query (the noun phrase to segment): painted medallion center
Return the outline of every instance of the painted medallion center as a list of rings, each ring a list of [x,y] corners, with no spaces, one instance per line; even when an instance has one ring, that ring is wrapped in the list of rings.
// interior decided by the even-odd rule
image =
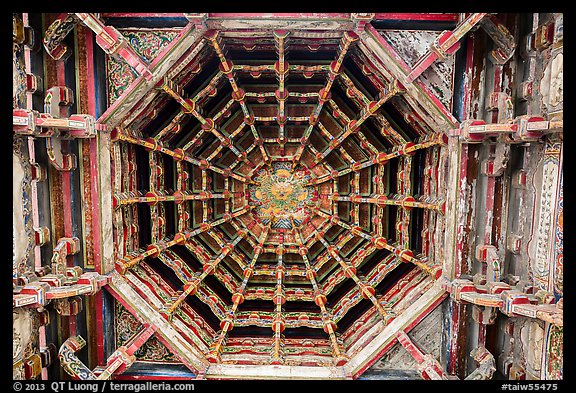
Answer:
[[[311,176],[303,169],[292,170],[290,164],[277,162],[268,167],[261,169],[253,179],[257,183],[249,185],[250,197],[250,205],[254,205],[254,212],[259,220],[265,225],[270,224],[271,228],[290,229],[301,224],[310,213],[308,207],[314,192],[313,186],[306,186]]]

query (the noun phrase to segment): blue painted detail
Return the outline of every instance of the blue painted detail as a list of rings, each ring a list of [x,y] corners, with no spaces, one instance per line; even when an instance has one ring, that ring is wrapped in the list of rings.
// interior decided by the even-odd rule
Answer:
[[[103,320],[102,327],[104,354],[104,358],[107,359],[115,350],[115,342],[114,335],[115,337],[114,322],[114,309],[113,305],[114,299],[108,292],[104,291],[100,291],[102,298],[102,310]]]
[[[107,109],[106,78],[105,58],[105,54],[101,48],[96,43],[95,36],[93,36],[93,44],[94,52],[93,50],[94,78],[95,106],[95,118],[98,119],[101,115]]]
[[[452,115],[460,122],[462,122],[464,117],[464,103],[462,98],[466,94],[470,94],[465,89],[466,56],[467,48],[467,39],[460,40],[461,45],[460,49],[456,52],[454,62],[454,76],[453,87],[454,85],[452,104]]]
[[[182,364],[163,364],[144,362],[137,361],[123,374],[134,376],[136,375],[141,376],[172,377],[194,378],[197,376]]]

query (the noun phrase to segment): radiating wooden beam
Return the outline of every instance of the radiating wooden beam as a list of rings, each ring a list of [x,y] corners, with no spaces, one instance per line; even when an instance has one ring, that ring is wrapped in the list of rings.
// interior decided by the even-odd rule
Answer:
[[[240,197],[244,194],[241,192],[236,192],[232,193],[225,191],[222,193],[202,192],[198,193],[186,193],[181,191],[177,191],[169,195],[164,195],[159,191],[148,191],[142,196],[129,197],[113,196],[113,207],[117,208],[137,203],[146,203],[152,206],[160,202],[173,202],[179,205],[186,201],[190,201],[194,200],[203,201],[215,199],[228,199],[236,197]]]
[[[394,148],[388,153],[384,152],[380,153],[373,159],[361,162],[356,162],[351,165],[351,167],[338,171],[334,171],[327,175],[312,179],[308,183],[308,185],[316,185],[347,174],[353,172],[361,170],[377,164],[385,164],[391,159],[406,155],[414,155],[416,150],[428,148],[435,145],[446,144],[447,138],[443,133],[438,135],[430,135],[427,140],[417,143],[409,142],[401,147]]]
[[[201,124],[202,132],[211,132],[220,141],[221,145],[227,147],[236,155],[238,160],[243,161],[248,161],[246,162],[253,167],[255,165],[249,161],[245,152],[241,152],[234,146],[233,142],[229,136],[225,135],[216,127],[215,120],[212,118],[206,118],[198,111],[196,103],[193,100],[184,98],[181,93],[183,89],[175,83],[167,78],[164,78],[163,82],[160,88],[177,101],[183,108],[184,113],[193,115]]]
[[[226,243],[222,248],[220,254],[212,261],[204,265],[202,273],[184,284],[184,290],[170,305],[166,307],[165,313],[171,318],[175,311],[189,295],[194,295],[197,291],[199,286],[207,276],[214,273],[218,265],[234,248],[246,235],[246,231],[243,231],[238,233],[235,239],[231,242]]]
[[[164,147],[162,143],[152,138],[144,139],[139,138],[129,135],[126,131],[116,127],[112,132],[111,137],[111,141],[114,142],[122,141],[141,146],[150,151],[157,151],[169,155],[175,160],[183,160],[188,162],[201,168],[210,170],[218,173],[226,177],[232,177],[244,183],[250,184],[251,180],[243,176],[237,174],[228,169],[223,169],[211,164],[206,160],[199,160],[185,153],[184,149],[178,149],[172,150]]]
[[[277,118],[279,129],[278,143],[280,144],[280,154],[284,156],[284,149],[286,141],[285,132],[285,125],[287,120],[286,109],[286,101],[289,96],[289,93],[285,86],[285,82],[289,69],[289,64],[285,60],[286,40],[290,32],[283,30],[273,32],[276,48],[278,55],[278,61],[274,66],[275,71],[278,82],[278,89],[274,94],[278,103]]]
[[[353,32],[345,32],[340,42],[339,52],[336,60],[331,63],[328,78],[325,87],[319,91],[319,100],[316,107],[309,117],[309,126],[305,131],[293,160],[293,169],[298,165],[305,147],[309,145],[309,140],[313,127],[318,123],[318,119],[324,104],[330,97],[330,90],[336,77],[342,72],[341,69],[344,58],[352,43],[358,40],[358,35]]]
[[[232,62],[226,58],[221,47],[221,37],[219,31],[213,30],[208,30],[205,35],[210,42],[216,53],[220,61],[219,69],[226,76],[233,90],[232,95],[233,100],[240,104],[244,115],[244,123],[250,126],[256,145],[258,145],[264,161],[268,162],[269,158],[264,148],[262,143],[260,143],[261,139],[254,125],[254,115],[251,113],[246,104],[245,99],[246,94],[244,90],[239,88],[234,77],[234,66]]]
[[[284,363],[284,356],[282,334],[285,328],[286,324],[282,309],[283,305],[286,301],[286,297],[284,292],[283,281],[285,274],[285,266],[283,265],[284,245],[284,234],[280,233],[280,243],[276,249],[277,261],[275,270],[276,282],[275,291],[273,299],[275,310],[275,316],[272,322],[273,338],[274,339],[271,358],[271,363],[276,365]]]
[[[121,274],[125,274],[127,270],[132,268],[149,256],[153,257],[157,256],[166,249],[178,244],[185,244],[188,239],[206,231],[223,223],[229,221],[250,211],[253,208],[249,206],[241,209],[234,213],[226,215],[222,218],[208,222],[203,223],[197,228],[193,230],[187,230],[182,232],[176,233],[172,239],[167,241],[161,241],[149,245],[145,251],[135,255],[122,257],[116,261],[117,269]]]
[[[400,91],[400,89],[395,79],[389,86],[389,87],[380,97],[377,101],[373,101],[364,106],[356,119],[351,121],[346,125],[343,133],[337,138],[331,140],[330,144],[320,155],[316,156],[315,161],[317,163],[325,159],[327,155],[337,148],[341,146],[345,139],[352,134],[360,131],[360,127],[370,116],[374,115],[381,106]]]
[[[355,282],[359,289],[362,296],[372,302],[381,316],[385,323],[392,317],[377,298],[375,296],[376,291],[374,287],[360,279],[356,274],[356,267],[344,261],[341,257],[339,252],[336,248],[324,239],[325,233],[317,231],[316,227],[309,221],[307,224],[313,231],[314,229],[316,240],[320,241],[328,251],[331,257],[335,259],[339,264],[346,277],[350,278]]]
[[[254,271],[255,265],[259,257],[263,252],[265,243],[268,237],[270,229],[270,224],[264,228],[264,229],[260,237],[258,246],[254,248],[254,254],[250,264],[243,272],[244,276],[241,284],[237,290],[232,296],[233,303],[228,312],[228,317],[220,322],[221,329],[218,335],[211,345],[209,353],[207,355],[208,360],[213,363],[219,363],[221,360],[221,354],[227,333],[233,329],[237,310],[239,305],[244,301],[246,288],[249,281]]]
[[[374,236],[364,230],[358,226],[351,225],[343,221],[337,216],[332,216],[315,207],[309,208],[315,213],[329,220],[330,223],[334,225],[338,225],[345,229],[351,231],[352,235],[364,238],[374,245],[377,249],[385,249],[396,255],[401,262],[413,263],[428,274],[435,279],[439,278],[442,272],[440,265],[435,265],[431,266],[423,260],[420,259],[414,256],[414,252],[410,249],[389,244],[386,238],[379,236]],[[324,244],[325,240],[324,239],[320,240],[317,235],[316,239],[320,241]]]
[[[329,335],[332,348],[332,355],[336,366],[343,365],[348,359],[336,337],[336,332],[337,326],[331,314],[326,307],[327,299],[325,295],[320,289],[316,280],[316,271],[313,270],[307,256],[308,252],[308,248],[304,244],[304,240],[300,228],[296,226],[293,221],[293,225],[296,241],[299,247],[299,254],[301,255],[306,267],[306,276],[312,285],[314,293],[314,301],[321,311],[323,327],[324,331]]]
[[[409,210],[412,208],[421,208],[430,210],[434,210],[442,212],[443,204],[436,202],[434,203],[417,201],[412,195],[396,195],[390,198],[389,195],[381,194],[373,194],[367,198],[358,193],[354,193],[349,195],[340,195],[336,192],[331,194],[319,194],[319,199],[327,199],[340,202],[349,202],[354,204],[367,203],[374,204],[380,207],[391,206],[399,206]]]

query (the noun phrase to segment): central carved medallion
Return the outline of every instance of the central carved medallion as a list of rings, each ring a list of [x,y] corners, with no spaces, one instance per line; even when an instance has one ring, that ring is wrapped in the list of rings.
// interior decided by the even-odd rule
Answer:
[[[249,204],[255,206],[254,212],[259,220],[265,225],[271,224],[271,228],[290,229],[301,224],[310,213],[308,208],[314,193],[314,187],[306,186],[311,176],[302,169],[292,170],[290,163],[280,162],[275,162],[270,167],[266,167],[260,170],[253,179],[257,184],[250,184],[249,189],[250,198]]]

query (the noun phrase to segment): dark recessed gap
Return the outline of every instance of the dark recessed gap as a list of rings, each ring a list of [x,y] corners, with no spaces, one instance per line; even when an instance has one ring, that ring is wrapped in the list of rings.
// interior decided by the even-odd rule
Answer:
[[[193,271],[198,272],[202,271],[203,265],[190,250],[189,250],[183,245],[173,245],[170,250],[175,254],[187,264]]]
[[[178,102],[170,97],[165,98],[158,106],[161,107],[156,117],[152,119],[143,127],[141,131],[144,137],[145,138],[152,137],[159,133],[163,128],[165,128],[180,111],[182,107]]]
[[[167,192],[171,193],[174,191],[175,187],[176,168],[176,164],[173,158],[169,155],[160,153],[156,157],[160,158],[159,163],[163,165],[164,181],[164,188]]]
[[[254,250],[252,246],[246,239],[243,239],[239,241],[240,242],[236,245],[236,249],[243,253],[248,259],[248,262],[250,262],[254,255]]]
[[[354,255],[360,247],[362,247],[366,245],[366,240],[358,236],[355,236],[343,246],[340,251],[342,256],[350,259],[354,257]]]
[[[267,51],[257,50],[251,51],[232,49],[228,49],[227,59],[235,63],[246,63],[246,61],[250,61],[252,63],[259,61],[263,64],[272,64],[278,59],[278,55],[273,51]]]
[[[218,67],[220,63],[219,59],[214,52],[211,58],[204,63],[200,72],[184,87],[183,92],[184,97],[190,98],[194,97],[204,88],[211,82],[218,72]],[[225,78],[223,75],[221,78]]]
[[[322,250],[324,250],[324,247],[321,242],[317,241],[309,248],[308,256],[309,260],[313,261]]]
[[[373,100],[374,96],[375,98],[379,92],[373,85],[371,81],[367,78],[359,68],[356,63],[350,56],[344,59],[343,65],[346,73],[350,78],[354,84],[356,88],[363,92],[367,97],[369,99]]]
[[[293,49],[288,52],[287,57],[287,61],[293,64],[300,64],[309,63],[313,60],[315,63],[322,62],[332,62],[338,53],[334,50],[320,50],[316,51],[304,50],[299,50]]]
[[[304,134],[305,128],[304,126],[292,125],[293,124],[288,124],[285,126],[285,130],[287,138],[302,138]]]
[[[304,286],[309,286],[310,282],[308,278],[301,276],[289,276],[291,277],[286,277],[283,282],[283,284],[284,288],[291,289],[296,289],[301,288]]]
[[[271,125],[267,126],[262,123],[258,126],[258,130],[261,138],[277,138],[279,134],[277,125]]]
[[[399,263],[397,267],[393,270],[377,285],[375,289],[376,289],[377,293],[384,294],[404,276],[410,272],[416,266],[411,263]]]
[[[272,300],[268,301],[258,300],[245,300],[239,307],[239,311],[246,312],[254,311],[271,312],[275,311],[275,305]],[[258,285],[261,286],[266,286],[264,285]]]
[[[183,284],[181,279],[176,275],[172,269],[165,264],[158,258],[147,257],[146,261],[147,265],[151,267],[156,273],[160,275],[165,282],[175,291],[181,290]]]
[[[283,259],[285,263],[291,263],[293,264],[302,266],[303,260],[302,256],[298,254],[292,253],[285,253]]]
[[[197,296],[193,295],[194,296],[187,296],[185,301],[195,312],[201,316],[203,321],[207,323],[213,330],[217,332],[220,331],[220,320],[213,312],[207,304],[200,300]]]
[[[258,260],[257,267],[262,264],[266,264],[268,265],[273,264],[275,265],[277,263],[278,259],[277,255],[273,253],[269,252],[264,252],[259,256]]]
[[[319,116],[319,120],[329,134],[335,138],[342,134],[344,126],[335,119],[330,111],[326,110],[322,110]]]
[[[172,149],[181,148],[188,142],[192,139],[191,133],[194,128],[199,126],[199,122],[194,116],[190,115],[186,115],[181,119],[180,126],[180,130],[176,133],[170,133],[164,146],[170,147]]]
[[[329,145],[329,141],[328,141],[320,134],[318,130],[313,129],[312,134],[311,132],[309,140],[312,147],[320,152],[323,152]]]
[[[332,168],[337,171],[340,171],[348,168],[349,166],[347,162],[342,159],[342,157],[341,152],[334,150],[332,150],[325,158],[325,162]]]
[[[360,170],[360,194],[367,197],[374,193],[373,188],[375,188],[375,183],[373,180],[373,173],[375,169],[374,166],[370,166],[370,167]],[[368,206],[371,204],[366,204],[364,205]]]
[[[143,191],[145,193],[150,190],[150,176],[149,153],[142,146],[132,145],[137,169],[136,173],[137,179],[136,187],[139,191]]]
[[[211,146],[212,148],[212,143],[216,142],[218,145],[220,142],[214,134],[210,133],[204,133],[204,134],[201,139],[202,143],[191,155],[196,158],[207,158],[209,155],[208,151]],[[214,150],[210,150],[211,153]],[[205,157],[201,156],[205,155]]]
[[[219,227],[220,231],[226,235],[228,239],[225,240],[226,242],[229,239],[234,239],[236,236],[237,231],[236,230],[229,222],[225,222],[219,225]]]
[[[144,194],[150,190],[150,177],[149,154],[143,147],[139,146],[133,145],[134,156],[138,170],[136,171],[137,181],[137,189]],[[150,206],[145,203],[137,203],[136,207],[138,215],[138,219],[139,231],[138,235],[139,243],[139,247],[145,247],[151,243],[151,217]]]
[[[337,261],[333,259],[330,259],[320,267],[317,271],[316,279],[318,284],[319,285],[323,285],[323,284],[326,280],[326,278],[330,276],[332,274],[338,269],[340,265]]]
[[[370,117],[365,123],[367,125],[360,130],[366,138],[371,144],[377,148],[379,152],[384,152],[394,146],[388,137],[384,136],[381,131],[382,127],[374,118]]]
[[[355,281],[351,279],[346,279],[338,284],[330,293],[327,297],[329,307],[334,307],[340,299],[350,292],[356,285]]]
[[[402,157],[398,158],[394,158],[388,161],[385,168],[385,172],[387,172],[388,176],[388,182],[389,188],[388,193],[393,194],[400,193],[400,190],[398,190],[397,178],[398,172],[398,167],[399,163],[398,162]]]
[[[139,246],[140,248],[144,248],[151,243],[151,217],[150,206],[145,203],[138,203],[137,206],[139,230],[138,232]]]
[[[343,150],[356,162],[364,162],[368,160],[371,152],[365,148],[361,147],[361,141],[358,136],[353,134],[347,137],[343,142],[340,149],[341,151]],[[363,129],[363,126],[360,128]]]
[[[385,209],[385,213],[388,219],[387,234],[388,234],[387,239],[389,243],[393,243],[397,241],[397,233],[396,228],[397,214],[398,208],[394,205],[388,205]]]
[[[208,275],[204,278],[203,284],[211,289],[220,298],[222,302],[228,306],[232,304],[231,299],[231,294],[217,278],[212,274]],[[219,270],[222,267],[218,267]]]
[[[329,242],[333,242],[336,237],[342,232],[342,228],[339,226],[331,226],[325,234],[324,238]]]
[[[322,309],[312,301],[287,301],[283,306],[285,312],[303,312],[320,313]]]
[[[411,172],[411,176],[412,194],[416,196],[424,195],[423,194],[424,175],[425,157],[426,153],[432,152],[428,149],[421,149],[416,151],[412,159]]]
[[[212,182],[211,183],[211,190],[217,193],[222,193],[224,190],[225,181],[224,176],[216,172],[210,170]]]
[[[189,209],[191,215],[190,220],[190,227],[191,229],[195,229],[199,227],[199,226],[202,222],[203,217],[202,210],[202,205],[201,201],[191,200],[184,203],[188,203]]]
[[[218,265],[220,270],[224,272],[224,274],[227,273],[232,276],[237,280],[235,285],[239,286],[241,282],[242,282],[244,278],[242,269],[238,266],[235,260],[231,258],[225,258],[223,262]]]
[[[217,92],[215,96],[206,98],[202,103],[202,110],[204,118],[213,118],[219,112],[223,109],[226,104],[230,101],[232,89],[228,81],[225,80],[218,84],[217,88]],[[233,103],[229,110],[232,111],[235,107],[239,107],[239,104]],[[217,122],[221,122],[225,117],[220,117]]]
[[[254,144],[254,137],[249,126],[244,126],[243,130],[240,135],[240,137],[236,137],[236,141],[235,145],[239,150],[244,151],[245,151]],[[259,152],[259,149],[255,149],[253,150],[258,150]]]
[[[225,203],[224,199],[219,198],[213,200],[214,208],[214,216],[215,218],[219,218],[223,216],[225,212]]]
[[[332,100],[336,103],[336,105],[346,116],[352,120],[357,118],[357,116],[361,110],[361,105],[360,107],[350,98],[348,96],[343,89],[345,88],[338,83],[335,83],[332,88],[331,92],[332,96]],[[331,112],[332,106],[327,103],[325,109]],[[342,120],[344,123],[345,121],[343,118]]]
[[[312,328],[303,326],[303,327],[290,328],[286,328],[283,332],[284,337],[288,339],[306,338],[313,339],[327,339],[327,334],[322,330],[324,329]]]
[[[417,254],[422,253],[422,239],[421,232],[423,225],[424,209],[419,208],[417,209],[413,209],[410,223],[411,229],[410,248]]]
[[[235,326],[228,334],[228,338],[242,338],[246,337],[257,338],[269,338],[273,336],[273,332],[271,328],[267,327],[249,326]]]
[[[351,189],[350,184],[353,173],[348,173],[337,178],[338,192],[341,195],[347,195],[351,193]]]
[[[164,202],[165,218],[165,237],[171,238],[175,235],[176,231],[176,210],[174,202]]]
[[[322,85],[316,90],[319,91],[326,83],[326,79],[327,77],[325,72],[316,73],[312,76],[310,78],[306,78],[303,73],[290,72],[287,81],[288,90],[290,91],[290,84],[307,84]],[[315,62],[314,65],[318,65],[319,62]],[[295,62],[290,64],[296,64]]]
[[[398,111],[392,102],[395,98],[391,99],[382,105],[380,111],[384,116],[391,124],[392,128],[404,136],[407,140],[412,141],[418,138],[419,134],[415,132],[411,126],[405,121],[403,115],[400,113]]]
[[[194,165],[190,163],[189,168],[190,169],[189,174],[190,175],[188,180],[189,188],[189,189],[195,193],[199,193],[202,189],[202,172],[200,168],[196,165]]]
[[[390,251],[383,249],[378,249],[371,254],[371,255],[364,259],[363,263],[356,267],[359,274],[366,275],[379,263],[387,256],[390,254]]]
[[[221,248],[215,243],[214,239],[213,239],[204,233],[201,233],[195,237],[197,243],[198,243],[205,248],[204,249],[208,250],[209,256],[209,257],[213,257],[212,253],[215,251],[213,250]]]
[[[357,319],[372,307],[375,305],[369,300],[363,298],[359,303],[352,307],[338,323],[338,331],[343,332],[347,330]]]

